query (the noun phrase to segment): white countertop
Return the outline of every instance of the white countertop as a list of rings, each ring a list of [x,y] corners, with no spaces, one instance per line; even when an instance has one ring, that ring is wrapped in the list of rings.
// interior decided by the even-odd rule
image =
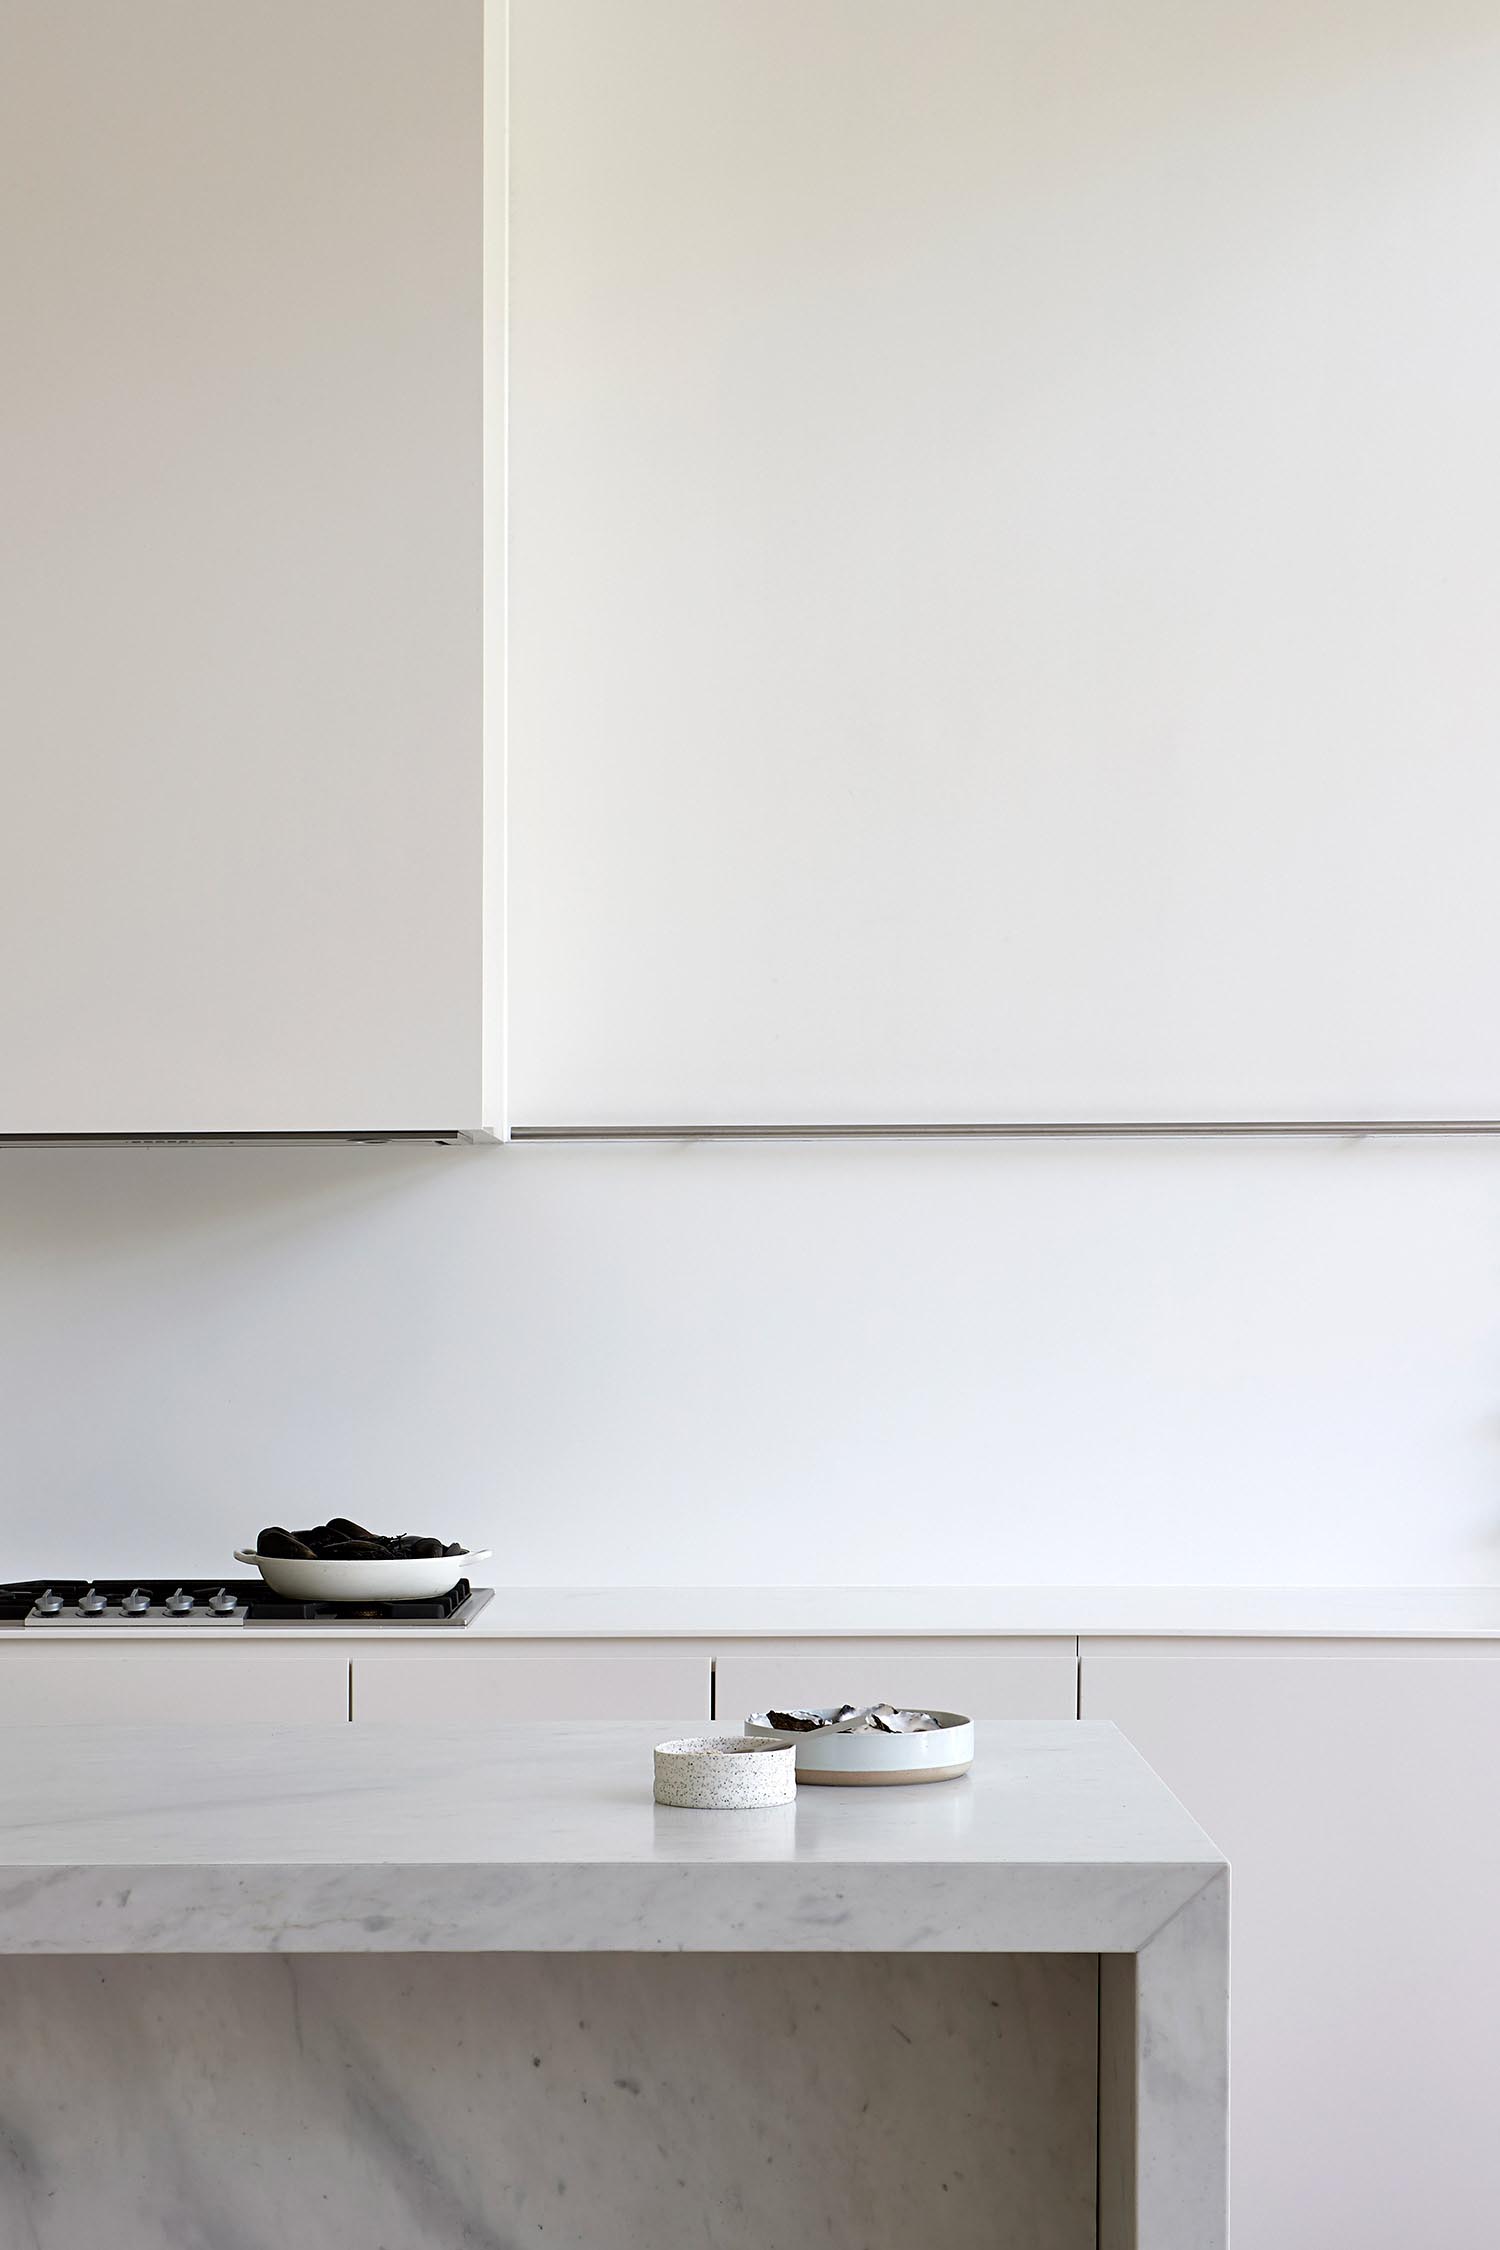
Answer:
[[[1258,1637],[1453,1639],[1500,1639],[1500,1587],[1450,1588],[965,1587],[918,1588],[502,1588],[468,1628],[413,1628],[365,1634],[349,1629],[104,1626],[50,1633],[13,1629],[0,1634],[0,1647],[209,1639],[241,1645],[318,1641],[391,1647],[533,1639],[696,1640],[1029,1636]]]
[[[1500,1587],[1471,1589],[1301,1588],[1053,1588],[961,1586],[957,1587],[500,1589],[471,1630],[483,1636],[695,1638],[953,1636],[1067,1635],[1500,1637]]]
[[[668,1809],[653,1804],[651,1746],[683,1725],[610,1722],[457,1727],[69,1726],[14,1730],[0,1740],[0,1953],[553,1950],[1134,1951],[1223,1870],[1222,1855],[1113,1726],[1069,1721],[982,1723],[973,1773],[957,1781],[902,1789],[801,1789],[793,1806],[727,1814]]]

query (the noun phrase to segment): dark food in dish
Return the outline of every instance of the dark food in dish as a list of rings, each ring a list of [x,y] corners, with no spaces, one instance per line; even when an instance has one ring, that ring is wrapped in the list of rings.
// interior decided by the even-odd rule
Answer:
[[[377,1535],[349,1519],[336,1517],[321,1525],[294,1532],[277,1525],[262,1529],[254,1551],[264,1557],[328,1560],[427,1559],[459,1556],[467,1551],[460,1543],[445,1544],[434,1537],[407,1534]]]

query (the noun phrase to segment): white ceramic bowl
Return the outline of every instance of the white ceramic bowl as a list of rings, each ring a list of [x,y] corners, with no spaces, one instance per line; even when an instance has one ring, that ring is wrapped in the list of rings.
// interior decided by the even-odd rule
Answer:
[[[837,1733],[830,1727],[779,1738],[795,1742],[798,1783],[849,1786],[897,1785],[952,1779],[968,1771],[974,1756],[974,1723],[965,1715],[935,1710],[930,1713],[938,1722],[936,1729],[910,1734],[886,1734],[875,1731]],[[764,1712],[744,1721],[747,1737],[777,1736]],[[837,1707],[808,1707],[831,1720]]]
[[[253,1551],[235,1550],[236,1561],[256,1567],[271,1590],[293,1601],[373,1602],[421,1599],[444,1595],[470,1573],[470,1565],[487,1559],[493,1551],[484,1549],[436,1558],[390,1558],[345,1560],[262,1556]]]
[[[766,1740],[724,1735],[680,1738],[657,1745],[654,1752],[655,1800],[660,1804],[689,1809],[724,1810],[756,1809],[794,1802],[797,1780],[795,1746],[791,1738],[772,1733]]]

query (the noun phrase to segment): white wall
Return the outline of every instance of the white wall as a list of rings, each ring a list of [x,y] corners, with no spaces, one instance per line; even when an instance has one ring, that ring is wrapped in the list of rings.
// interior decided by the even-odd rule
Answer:
[[[343,1512],[493,1542],[505,1582],[1459,1582],[1492,1577],[1500,1528],[1500,1145],[1372,1143],[1052,1144],[3,1151],[0,1155],[0,1414],[5,1572],[215,1569],[264,1522]]]
[[[1499,1106],[1492,838],[1472,788],[1493,783],[1500,46],[1491,0],[1097,0],[1009,9],[971,0],[516,0],[518,173],[516,313],[515,1110],[522,1119],[618,1115],[1142,1110],[1168,1063],[1183,1107],[1203,1066],[1230,1109],[1304,1106],[1356,1061],[1372,1107]],[[1492,1576],[1500,1526],[1500,1144],[1455,1143],[0,1151],[0,1566],[9,1571],[214,1569],[265,1521],[333,1512],[493,1541],[510,1582],[1459,1581]]]

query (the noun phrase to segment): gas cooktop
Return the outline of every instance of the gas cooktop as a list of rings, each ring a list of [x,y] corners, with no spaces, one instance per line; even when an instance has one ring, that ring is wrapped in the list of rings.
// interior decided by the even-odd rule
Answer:
[[[443,1596],[377,1603],[296,1602],[276,1594],[259,1579],[166,1580],[34,1580],[0,1585],[0,1628],[96,1630],[102,1626],[243,1627],[395,1628],[468,1625],[492,1598],[493,1588],[474,1588],[464,1579]]]

